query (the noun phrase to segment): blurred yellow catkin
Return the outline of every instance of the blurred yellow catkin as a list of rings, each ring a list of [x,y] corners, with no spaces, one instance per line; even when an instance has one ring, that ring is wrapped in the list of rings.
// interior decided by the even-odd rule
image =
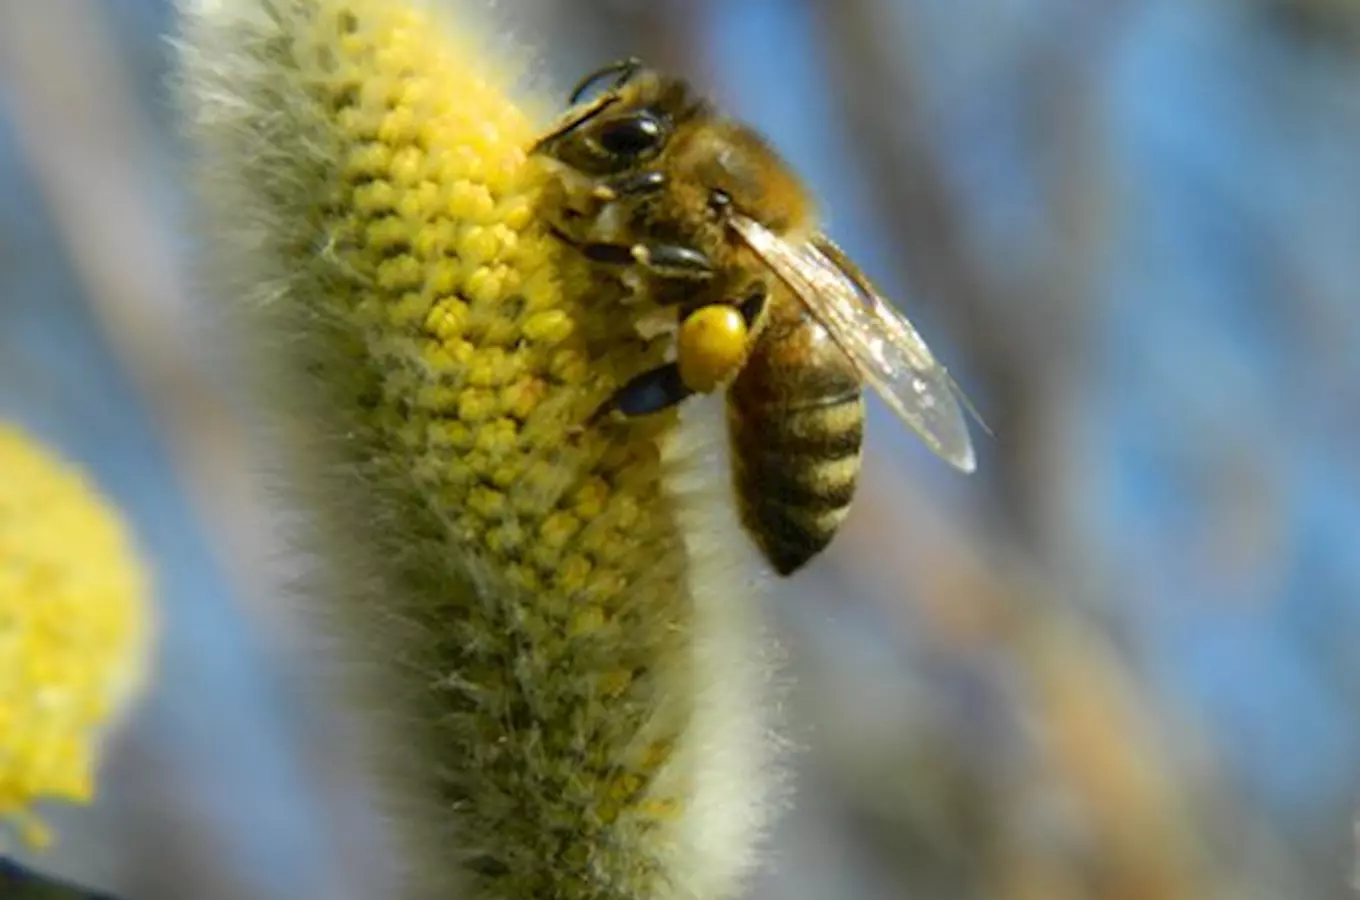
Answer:
[[[620,305],[621,285],[590,279],[584,265],[545,230],[536,208],[547,174],[526,153],[544,121],[510,97],[502,41],[425,3],[384,0],[182,0],[181,95],[203,198],[207,286],[249,314],[246,331],[267,401],[294,448],[282,485],[309,519],[303,538],[321,563],[312,598],[400,676],[376,699],[392,713],[379,740],[404,752],[391,767],[406,837],[407,895],[444,896],[459,882],[464,896],[502,900],[716,900],[734,895],[753,862],[773,787],[764,689],[769,661],[754,602],[759,565],[732,513],[720,412],[713,404],[635,424],[593,424],[589,416],[620,384],[662,358],[637,337],[635,310]]]
[[[99,742],[144,681],[152,624],[148,576],[135,551],[123,521],[75,470],[58,460],[16,428],[0,423],[0,817],[18,826],[27,842],[41,846],[50,838],[31,806],[46,799],[86,804],[92,799]]]

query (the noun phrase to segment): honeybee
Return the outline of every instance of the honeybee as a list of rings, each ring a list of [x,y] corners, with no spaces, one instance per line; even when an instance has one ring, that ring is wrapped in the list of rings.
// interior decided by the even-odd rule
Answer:
[[[638,295],[674,312],[674,360],[629,380],[605,406],[627,417],[655,414],[697,394],[725,388],[735,494],[743,525],[776,573],[793,574],[828,546],[846,517],[858,483],[864,427],[863,383],[871,384],[890,407],[935,453],[966,474],[975,468],[975,454],[960,403],[973,410],[913,327],[818,227],[809,191],[763,137],[747,126],[723,116],[683,79],[656,72],[633,57],[593,72],[576,85],[563,116],[532,148],[558,172],[546,209],[556,234],[597,264],[611,269]]]

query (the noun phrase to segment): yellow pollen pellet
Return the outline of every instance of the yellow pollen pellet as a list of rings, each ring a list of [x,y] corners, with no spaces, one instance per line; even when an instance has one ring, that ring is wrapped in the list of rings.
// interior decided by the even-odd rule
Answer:
[[[681,379],[689,389],[704,393],[710,392],[735,374],[745,357],[748,345],[748,331],[741,313],[733,307],[722,305],[709,305],[701,308],[688,316],[682,324],[678,333],[676,355]]]

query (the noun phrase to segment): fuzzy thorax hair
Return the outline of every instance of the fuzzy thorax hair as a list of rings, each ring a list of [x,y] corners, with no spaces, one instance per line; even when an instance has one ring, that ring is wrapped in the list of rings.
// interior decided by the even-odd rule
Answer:
[[[720,406],[699,404],[683,422],[671,413],[632,424],[592,423],[590,414],[630,377],[663,361],[664,344],[640,341],[620,284],[599,280],[543,226],[536,204],[548,175],[527,153],[543,123],[510,98],[489,41],[424,4],[391,0],[182,0],[182,99],[207,215],[199,235],[208,253],[209,290],[251,313],[248,333],[272,408],[301,445],[286,470],[286,488],[308,517],[311,546],[324,565],[311,601],[339,619],[395,676],[380,701],[395,712],[379,740],[408,748],[393,784],[417,795],[425,811],[400,813],[429,843],[409,846],[410,896],[440,896],[455,872],[472,897],[490,900],[718,900],[736,893],[767,815],[771,783],[763,692],[768,658],[755,607],[759,565],[732,512]]]

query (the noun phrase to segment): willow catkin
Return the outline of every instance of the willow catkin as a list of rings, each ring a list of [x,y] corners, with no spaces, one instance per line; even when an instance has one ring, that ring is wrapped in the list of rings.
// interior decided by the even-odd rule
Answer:
[[[526,154],[543,123],[512,99],[492,41],[425,4],[387,0],[182,0],[181,95],[207,214],[201,231],[213,293],[246,306],[272,406],[304,443],[285,476],[309,521],[325,574],[312,599],[371,642],[396,679],[382,701],[397,711],[379,740],[408,749],[390,787],[426,802],[398,808],[408,827],[409,895],[443,896],[456,881],[474,898],[561,900],[715,900],[733,895],[753,861],[773,787],[763,692],[768,658],[755,607],[756,559],[732,512],[719,415],[700,404],[682,422],[672,413],[629,424],[595,423],[590,414],[628,378],[662,361],[663,346],[638,340],[635,309],[621,305],[622,286],[593,278],[584,263],[548,233],[537,208],[548,173]]]
[[[0,423],[0,820],[16,824],[29,844],[45,845],[50,836],[33,810],[34,803],[52,800],[83,804],[93,800],[100,744],[146,683],[155,628],[149,574],[119,513],[92,486],[86,477],[14,426]],[[0,852],[8,841],[0,835]]]

